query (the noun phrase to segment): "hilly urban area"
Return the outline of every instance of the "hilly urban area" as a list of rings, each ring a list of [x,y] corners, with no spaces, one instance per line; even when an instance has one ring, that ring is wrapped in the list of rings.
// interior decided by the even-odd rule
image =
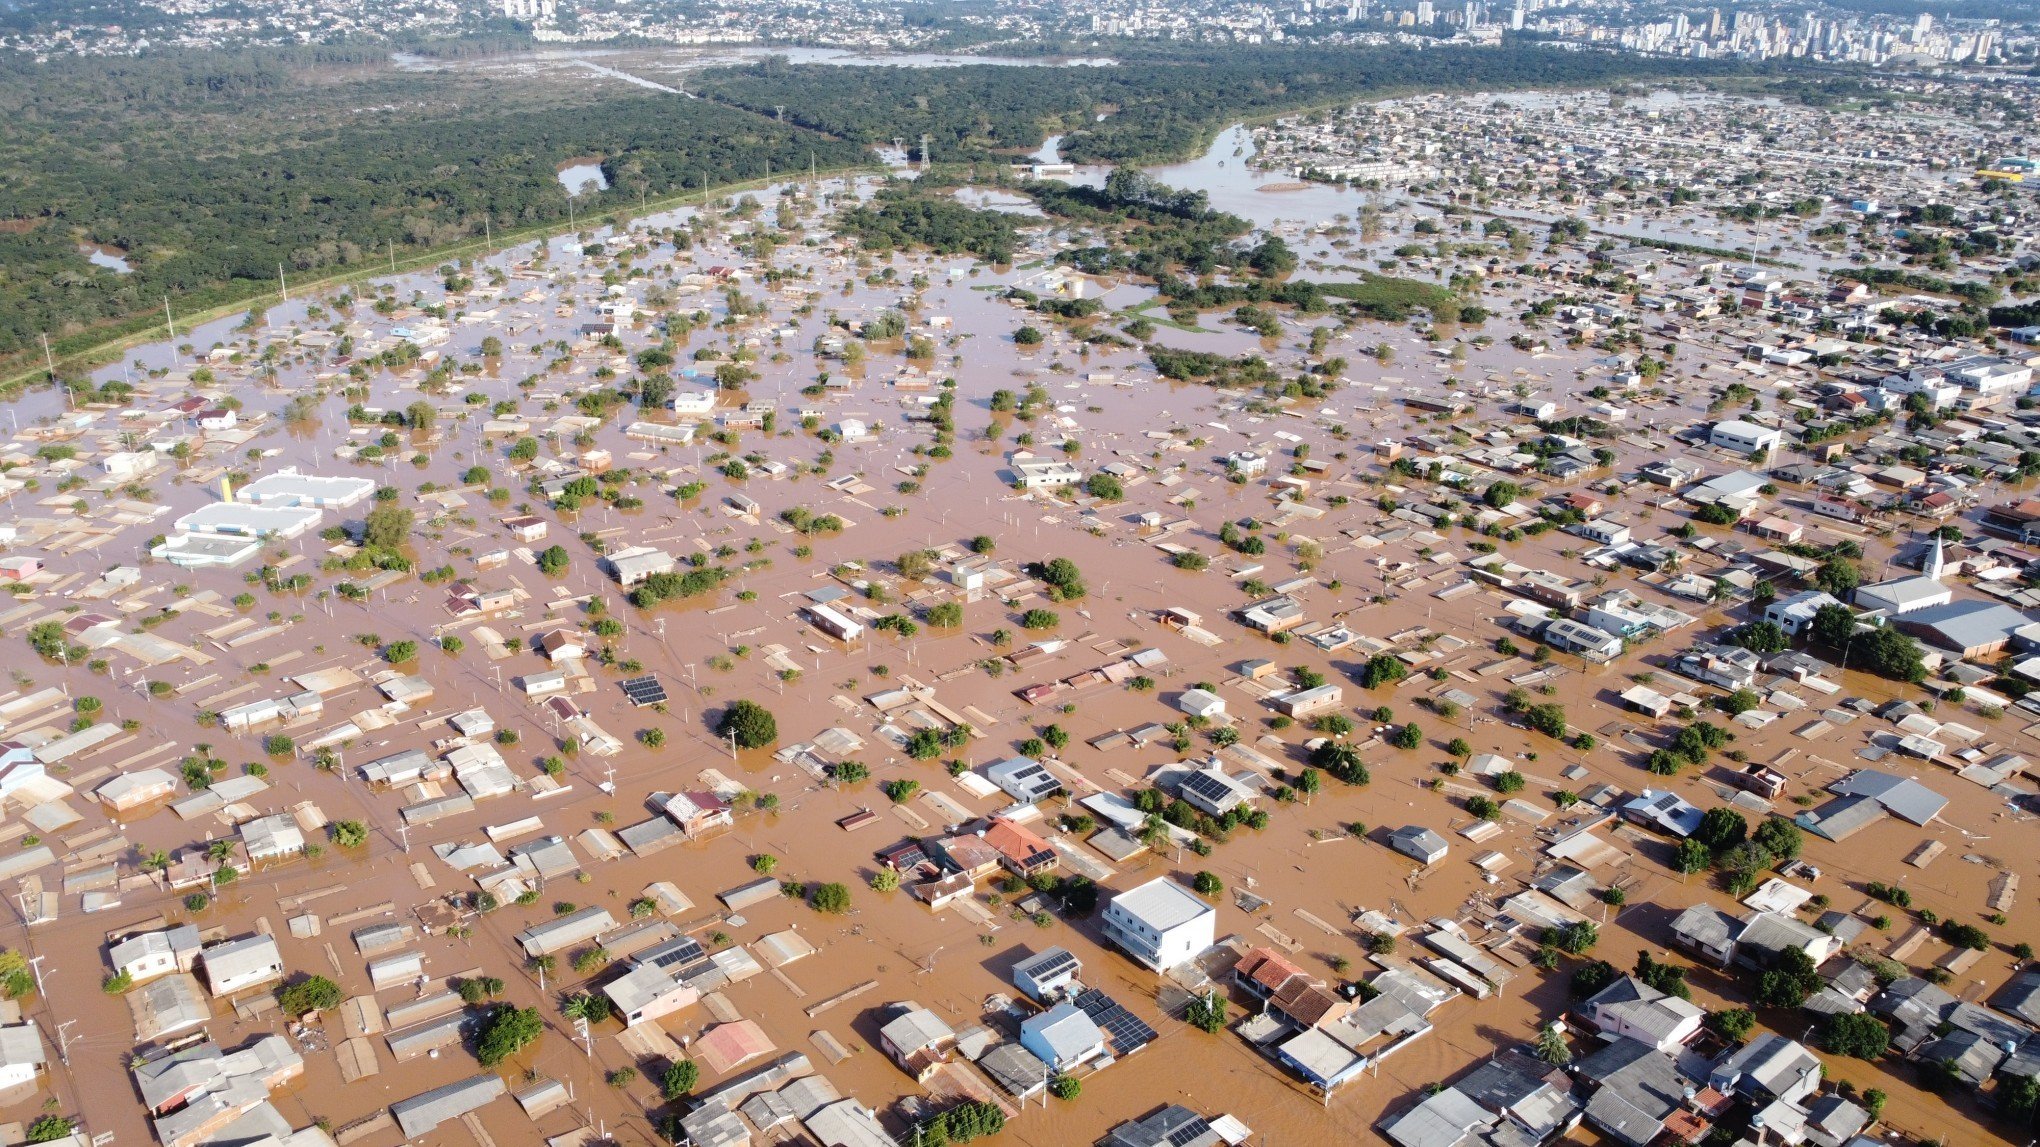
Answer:
[[[2001,0],[1752,0],[1744,5],[1430,0],[636,0],[14,0],[0,18],[0,823],[0,1147],[747,1146],[1967,1147],[2040,1136],[2040,833],[2040,7]]]

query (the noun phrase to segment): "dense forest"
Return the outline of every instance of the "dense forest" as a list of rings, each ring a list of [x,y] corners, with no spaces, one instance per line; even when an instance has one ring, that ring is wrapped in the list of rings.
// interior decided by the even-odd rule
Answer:
[[[787,120],[869,146],[928,134],[936,162],[984,158],[1037,148],[1049,134],[1064,133],[1063,156],[1083,162],[1153,161],[1185,157],[1228,121],[1362,96],[1413,90],[1454,90],[1605,85],[1622,79],[1720,74],[1736,65],[1528,47],[1409,49],[1229,46],[1131,51],[1118,67],[1072,67],[1045,74],[1037,68],[993,65],[935,69],[792,66],[779,59],[707,73],[697,89],[727,103],[765,114],[784,104]]]
[[[950,197],[951,187],[931,176],[919,180],[895,182],[879,190],[871,203],[843,213],[837,222],[840,233],[856,238],[867,251],[888,252],[897,249],[924,248],[943,255],[970,254],[996,264],[1010,263],[1018,240],[1014,216],[996,211],[970,208]]]
[[[568,202],[554,174],[563,161],[600,156],[612,190],[575,200],[582,215],[686,189],[727,184],[773,171],[857,165],[870,160],[866,149],[712,102],[641,93],[585,104],[504,108],[485,102],[457,104],[452,114],[381,117],[359,124],[347,117],[283,116],[271,123],[242,109],[295,96],[308,69],[351,64],[327,51],[167,57],[135,61],[79,61],[65,84],[19,59],[0,64],[0,104],[8,123],[0,142],[0,356],[20,357],[45,332],[74,350],[130,322],[152,323],[168,293],[183,310],[239,298],[254,284],[273,284],[280,264],[294,273],[315,273],[435,246],[510,228],[567,219]],[[85,241],[126,251],[132,275],[92,268],[78,248]],[[96,93],[93,104],[74,103],[82,88]]]

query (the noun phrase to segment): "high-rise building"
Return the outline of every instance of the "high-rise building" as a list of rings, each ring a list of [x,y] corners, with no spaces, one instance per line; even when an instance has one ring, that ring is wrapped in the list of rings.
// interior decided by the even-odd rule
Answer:
[[[1922,12],[1918,16],[1915,22],[1913,36],[1915,43],[1923,42],[1931,34],[1933,27],[1933,18],[1930,13]]]
[[[1429,26],[1435,22],[1436,15],[1433,0],[1420,0],[1416,8],[1415,19],[1418,24]]]
[[[1510,27],[1512,31],[1522,31],[1525,25],[1525,12],[1523,0],[1517,0],[1511,12]]]

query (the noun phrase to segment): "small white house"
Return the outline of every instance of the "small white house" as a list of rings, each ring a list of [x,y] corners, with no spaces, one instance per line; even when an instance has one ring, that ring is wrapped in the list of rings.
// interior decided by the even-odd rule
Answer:
[[[203,951],[200,957],[213,996],[217,998],[279,980],[283,977],[284,967],[279,948],[270,936],[256,935],[221,944]]]
[[[45,1071],[47,1062],[46,1051],[37,1025],[31,1021],[19,1024],[0,1026],[0,1090],[9,1090],[38,1081]]]
[[[1180,711],[1193,717],[1215,719],[1225,716],[1225,701],[1210,691],[1199,688],[1192,688],[1179,695],[1176,700],[1176,706]]]
[[[1394,830],[1390,835],[1390,844],[1397,851],[1427,865],[1438,862],[1447,855],[1448,845],[1442,836],[1433,830],[1419,826],[1411,825]]]
[[[1081,962],[1074,954],[1061,947],[1054,947],[1016,962],[1012,970],[1013,985],[1038,1003],[1061,998],[1073,990],[1081,973]]]
[[[194,925],[186,924],[171,928],[132,935],[109,948],[108,958],[116,974],[125,973],[136,983],[173,973],[190,971],[200,951],[200,933]]]
[[[1106,1051],[1105,1036],[1091,1017],[1075,1004],[1066,1002],[1026,1019],[1021,1026],[1021,1046],[1044,1062],[1055,1073],[1067,1072],[1104,1055]]]

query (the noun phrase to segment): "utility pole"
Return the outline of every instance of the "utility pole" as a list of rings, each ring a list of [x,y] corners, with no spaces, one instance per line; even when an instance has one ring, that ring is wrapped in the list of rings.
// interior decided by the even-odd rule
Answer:
[[[65,1021],[57,1025],[56,1031],[60,1047],[60,1060],[65,1067],[69,1068],[67,1029],[78,1021],[74,1019]]]
[[[164,307],[166,318],[166,330],[168,339],[174,343],[176,337],[169,296],[166,292],[163,298]]]
[[[283,302],[287,304],[289,300],[284,264],[280,262],[278,268],[280,292]]]
[[[920,136],[922,166],[925,171],[931,164],[931,156],[929,144],[930,137],[926,132]]]
[[[780,122],[784,122],[784,105],[775,104],[776,119]]]
[[[36,981],[38,994],[47,997],[41,965],[45,957],[39,955],[28,960]]]
[[[55,382],[58,378],[49,341],[46,332],[40,335],[43,348],[45,352],[46,368],[51,382]]]

